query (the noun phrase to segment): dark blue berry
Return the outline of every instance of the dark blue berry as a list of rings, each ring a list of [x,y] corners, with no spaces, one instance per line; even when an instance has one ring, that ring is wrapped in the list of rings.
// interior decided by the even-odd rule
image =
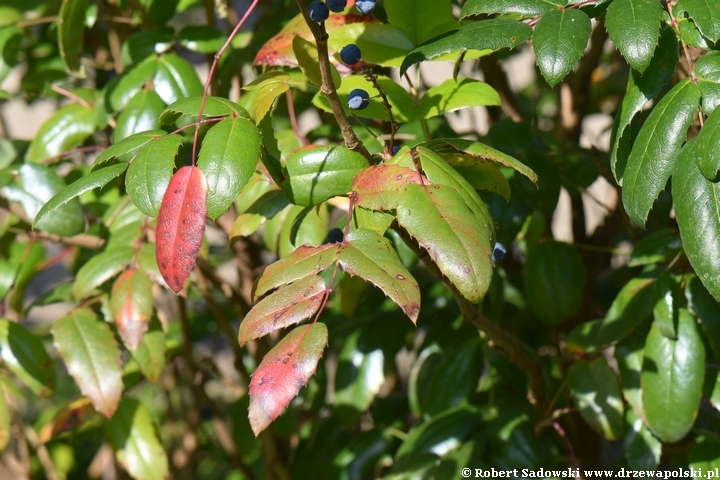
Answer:
[[[329,15],[329,11],[326,5],[318,1],[314,1],[308,5],[308,9],[309,15],[311,19],[316,22],[322,22],[326,20]]]
[[[357,45],[353,44],[349,44],[342,48],[340,52],[340,57],[343,63],[350,65],[355,65],[360,61],[361,57],[361,50]]]
[[[375,8],[376,4],[376,0],[357,0],[355,5],[357,10],[362,14],[367,15],[372,14]]]
[[[502,262],[506,254],[506,249],[503,244],[499,243],[501,242],[496,242],[494,246],[492,254],[492,258],[493,262]]]
[[[400,148],[399,144],[392,147],[392,154],[396,156],[400,149]]]
[[[347,4],[347,0],[326,0],[325,4],[329,10],[336,13],[341,12],[346,8]]]
[[[342,230],[338,228],[334,228],[329,231],[326,239],[324,243],[327,244],[342,243],[344,235]]]
[[[365,108],[369,105],[369,94],[365,90],[359,89],[353,89],[348,96],[348,108],[352,110],[361,110]]]

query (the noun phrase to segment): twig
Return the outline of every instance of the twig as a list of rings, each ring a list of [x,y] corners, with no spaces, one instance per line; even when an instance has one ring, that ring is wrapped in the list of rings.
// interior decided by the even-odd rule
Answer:
[[[233,30],[224,44],[218,52],[214,55],[210,70],[205,85],[202,99],[196,122],[196,129],[194,133],[192,151],[192,165],[194,166],[196,162],[197,140],[198,142],[199,128],[202,117],[213,76],[219,60],[233,39],[256,6],[259,0],[254,0],[244,15]]]
[[[169,134],[176,134],[188,129],[199,126],[198,124],[212,123],[221,121],[227,118],[225,115],[221,117],[216,117],[205,119],[199,122],[189,124],[179,128]]]
[[[372,83],[374,87],[378,92],[386,108],[386,111],[389,117],[391,129],[390,135],[389,144],[385,146],[385,154],[391,154],[394,142],[394,136],[398,126],[394,118],[392,111],[392,107],[389,102],[386,92],[379,83],[377,77],[369,67],[363,67],[363,72],[366,79]]]
[[[486,82],[491,86],[497,90],[500,96],[502,107],[488,107],[487,109],[489,114],[494,121],[499,120],[499,115],[494,112],[504,111],[513,122],[521,122],[522,116],[518,99],[515,93],[510,86],[508,78],[506,73],[498,63],[494,56],[489,55],[481,58],[479,62],[482,71]]]
[[[49,480],[54,480],[57,478],[55,472],[55,467],[51,457],[46,447],[39,439],[36,433],[32,427],[22,424],[23,433],[29,442],[36,451],[38,459],[40,463],[45,471],[46,477]]]
[[[67,98],[87,108],[94,108],[90,103],[67,90],[55,84],[50,84],[50,88],[54,91]]]
[[[76,148],[65,151],[57,155],[52,156],[47,158],[42,161],[43,164],[48,164],[60,159],[79,153],[83,153],[103,150],[109,147],[107,145],[95,145],[89,146]]]
[[[367,159],[369,164],[373,164],[372,157],[364,145],[355,134],[349,121],[336,90],[332,77],[327,43],[328,39],[328,35],[325,29],[324,23],[318,23],[311,20],[308,11],[308,4],[307,0],[296,0],[302,14],[315,39],[317,50],[322,82],[321,90],[328,100],[334,116],[342,132],[345,144],[348,149],[361,153]]]
[[[46,17],[41,17],[27,20],[16,23],[16,27],[21,28],[48,23],[60,20],[60,16],[48,16]]]
[[[305,146],[310,144],[310,143],[306,136],[302,135],[300,132],[294,107],[293,99],[291,90],[285,91],[286,97],[288,112],[290,118],[292,129],[296,136],[301,139]]]
[[[579,472],[579,464],[577,456],[571,443],[567,435],[562,427],[558,422],[552,422],[553,427],[560,437],[563,439],[570,454],[574,468]],[[577,480],[581,480],[583,477],[580,473],[576,478]]]

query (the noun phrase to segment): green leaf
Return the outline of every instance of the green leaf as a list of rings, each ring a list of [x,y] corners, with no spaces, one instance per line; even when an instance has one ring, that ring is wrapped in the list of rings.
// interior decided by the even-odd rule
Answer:
[[[605,23],[610,38],[615,44],[631,67],[640,72],[644,72],[650,64],[658,42],[660,23],[663,11],[660,3],[653,0],[614,0],[607,9]]]
[[[509,14],[511,13],[520,14],[523,18],[539,16],[558,9],[565,6],[566,2],[562,0],[468,0],[463,6],[461,11],[460,18],[463,19],[469,16],[488,14]]]
[[[634,470],[655,470],[659,465],[662,449],[662,442],[656,438],[643,422],[642,418],[637,416],[631,408],[626,413],[626,419],[627,431],[623,441],[624,453],[629,466]]]
[[[166,363],[165,354],[166,356],[165,335],[157,319],[151,321],[149,331],[145,333],[139,346],[133,351],[131,351],[133,357],[138,364],[141,371],[146,378],[152,382],[156,382],[160,377],[164,369]]]
[[[183,27],[178,36],[178,40],[181,45],[189,50],[201,53],[212,54],[219,52],[226,40],[227,36],[224,32],[214,27],[208,26],[191,26]]]
[[[285,285],[310,275],[316,274],[330,267],[335,262],[339,244],[327,244],[319,247],[303,246],[298,247],[295,251],[267,267],[258,279],[253,296],[255,300],[268,292],[280,286]]]
[[[697,329],[696,320],[686,309],[680,309],[678,321],[677,340],[668,339],[653,325],[645,343],[643,367],[641,379],[643,404],[645,411],[645,420],[652,431],[661,441],[670,443],[679,441],[689,432],[693,425],[699,408],[705,369],[705,351],[702,339]]]
[[[654,306],[655,290],[654,285],[656,278],[632,278],[621,290],[613,302],[604,319],[598,334],[598,342],[602,345],[608,344],[621,339],[631,332],[644,320],[650,317]]]
[[[432,374],[428,380],[426,390],[422,392],[426,415],[433,416],[458,405],[470,396],[476,390],[481,373],[480,367],[483,363],[479,343],[479,337],[476,336],[451,349],[444,354],[438,364],[432,370]]]
[[[387,67],[398,67],[406,56],[415,46],[405,33],[398,27],[387,24],[364,22],[357,22],[342,26],[332,31],[328,43],[330,49],[338,52],[346,45],[352,43],[358,45],[362,53],[363,61],[371,64],[375,64]]]
[[[703,285],[698,277],[692,276],[686,284],[685,293],[688,303],[688,307],[694,315],[700,319],[702,327],[706,334],[706,337],[716,357],[720,357],[720,304],[714,299]]]
[[[283,71],[271,71],[262,75],[246,86],[243,89],[251,92],[255,90],[259,90],[253,102],[249,112],[252,119],[259,124],[272,107],[278,97],[290,89],[290,75]]]
[[[159,118],[165,108],[165,104],[158,94],[152,90],[143,90],[132,98],[117,119],[117,126],[114,133],[115,143],[136,133],[159,129],[160,125]]]
[[[300,150],[289,158],[284,169],[285,180],[281,185],[287,196],[294,204],[304,206],[311,206],[325,201],[333,197],[346,194],[352,189],[352,182],[357,173],[367,166],[367,161],[365,157],[344,147],[313,147]]]
[[[527,40],[532,36],[532,28],[519,21],[497,18],[466,24],[457,29],[434,38],[411,51],[403,61],[400,70],[401,75],[405,73],[410,66],[450,52],[461,50],[488,50],[495,51],[505,48],[513,48]]]
[[[675,32],[670,28],[666,28],[661,35],[658,46],[648,66],[642,74],[636,70],[631,70],[628,80],[627,89],[617,116],[613,133],[610,162],[612,171],[619,184],[622,185],[627,157],[619,153],[622,136],[629,135],[630,131],[626,130],[637,113],[641,111],[648,101],[656,97],[672,75],[679,57],[678,41]]]
[[[20,380],[37,395],[43,397],[49,397],[53,394],[55,387],[55,365],[48,355],[40,339],[18,323],[2,319],[0,323],[0,355],[5,366]],[[0,397],[4,397],[4,392],[0,388]]]
[[[333,404],[339,417],[346,424],[356,422],[362,411],[367,411],[381,388],[385,381],[384,368],[385,358],[384,353],[377,342],[371,340],[358,329],[346,339],[338,356],[338,366],[335,378],[335,394],[333,400]]]
[[[133,478],[147,480],[161,480],[169,478],[169,469],[167,456],[157,436],[154,421],[144,406],[137,400],[130,398],[123,398],[114,414],[104,427],[105,435],[114,450],[117,460]]]
[[[720,139],[720,109],[712,112],[705,122],[697,137],[697,141],[695,145],[695,156],[700,170],[707,180],[714,181],[718,180],[718,170],[720,170],[720,154],[715,147]]]
[[[614,356],[617,362],[621,380],[623,396],[630,406],[636,416],[644,416],[644,410],[642,402],[641,376],[643,361],[643,354],[645,338],[639,335],[634,335],[625,338],[615,346]]]
[[[583,11],[576,9],[561,9],[550,11],[542,16],[536,26],[532,39],[532,43],[540,72],[551,86],[558,84],[572,69],[581,56],[587,44],[592,30],[590,19]]]
[[[295,248],[304,245],[320,246],[324,242],[328,228],[328,209],[326,204],[321,204],[316,207],[305,207],[292,205],[288,208],[287,213],[284,217],[278,216],[281,220],[281,227],[277,239],[277,244],[276,252],[280,257],[284,257],[293,252]]]
[[[422,97],[415,116],[415,121],[425,119],[466,108],[476,106],[501,105],[499,94],[487,83],[467,78],[463,78],[456,82],[454,79],[448,79],[440,85],[429,89]]]
[[[202,102],[202,96],[187,98],[181,98],[167,107],[160,117],[161,121],[165,124],[170,125],[174,123],[182,117],[189,116],[194,117],[193,120],[197,118]],[[247,111],[242,107],[231,101],[220,97],[207,97],[205,105],[203,109],[203,119],[227,116],[237,116],[248,119],[251,118]]]
[[[491,226],[483,225],[461,195],[450,187],[438,185],[424,186],[409,184],[403,190],[401,203],[397,208],[397,218],[399,223],[429,254],[432,259],[464,297],[473,302],[477,302],[485,295],[492,277],[492,262],[490,258],[491,242],[493,234]],[[426,225],[433,225],[433,229],[428,229]]]
[[[386,10],[390,24],[400,28],[407,36],[415,47],[453,27],[458,27],[453,15],[451,0],[438,0],[428,3],[422,0],[396,0],[385,5]]]
[[[28,219],[32,224],[44,204],[50,200],[53,196],[67,186],[57,175],[54,170],[43,165],[23,164],[18,171],[17,183],[4,188],[4,195],[8,200],[19,202],[22,206]],[[54,215],[36,223],[35,228],[53,234],[61,236],[71,236],[82,232],[85,227],[85,223],[79,201],[75,198],[56,210]]]
[[[702,468],[705,472],[710,472],[714,473],[715,469],[720,467],[720,443],[711,437],[707,437],[700,441],[693,446],[688,455],[689,466],[697,471]]]
[[[240,326],[238,334],[240,345],[261,337],[280,329],[299,323],[313,316],[320,307],[329,291],[322,278],[316,275],[311,275],[280,288],[272,293],[253,306],[244,318]]]
[[[389,120],[386,106],[379,100],[379,92],[372,83],[360,75],[345,77],[338,91],[343,107],[348,114],[356,117]],[[409,93],[401,86],[391,79],[384,76],[377,76],[377,82],[386,93],[388,98],[388,102],[392,108],[393,115],[396,121],[410,121],[416,116],[416,105]],[[350,110],[347,105],[347,97],[353,89],[361,89],[367,91],[371,99],[368,106],[361,110]],[[322,92],[318,92],[313,99],[313,104],[327,112],[332,111],[328,100]]]
[[[156,217],[166,190],[172,176],[175,165],[175,157],[182,142],[182,136],[175,134],[161,137],[155,141],[147,144],[138,151],[131,163],[126,175],[126,185],[128,195],[135,205],[144,213],[152,217]]]
[[[716,240],[720,234],[720,185],[707,180],[702,174],[697,163],[695,151],[698,145],[697,141],[692,140],[682,150],[679,156],[672,184],[672,189],[676,216],[685,253],[695,272],[708,290],[716,299],[720,299],[720,278],[717,274],[720,269],[720,246]]]
[[[138,63],[149,56],[155,56],[170,49],[174,43],[175,31],[173,27],[160,27],[162,28],[148,29],[134,33],[123,45],[123,58],[127,58],[126,63]]]
[[[622,438],[624,427],[624,407],[617,377],[604,358],[598,358],[592,361],[581,360],[573,364],[569,369],[567,374],[568,386],[571,395],[581,415],[589,425],[611,442]]]
[[[720,12],[716,5],[707,0],[682,0],[677,3],[677,8],[681,9],[687,12],[695,23],[703,36],[714,42],[720,41]]]
[[[55,345],[64,361],[69,372],[84,395],[90,398],[96,411],[109,418],[116,412],[123,388],[119,349],[108,324],[98,319],[93,311],[81,307],[55,322],[51,329]]]
[[[695,73],[702,95],[702,109],[706,115],[710,115],[720,103],[720,55],[716,54],[707,54],[699,58],[695,64]]]
[[[590,353],[596,351],[600,346],[597,341],[598,333],[603,320],[601,319],[584,322],[572,329],[566,338],[566,349],[572,353],[577,353],[581,354]]]
[[[307,78],[318,87],[322,86],[322,79],[320,69],[317,47],[312,43],[298,35],[293,38],[293,50],[299,66]],[[342,81],[338,72],[334,65],[330,64],[330,70],[334,85],[336,89],[340,87]]]
[[[682,250],[682,243],[677,235],[677,231],[672,229],[663,229],[651,233],[634,246],[628,265],[632,267],[666,262],[671,260]]]
[[[503,197],[507,203],[510,201],[511,191],[509,183],[507,179],[500,169],[493,163],[482,158],[466,154],[456,153],[449,154],[444,152],[440,156],[449,164],[476,190],[485,190],[497,193]]]
[[[236,117],[223,120],[209,130],[204,139],[200,151],[197,165],[203,172],[207,181],[208,189],[208,199],[207,204],[208,216],[214,220],[227,211],[250,179],[261,156],[261,138],[257,127],[245,118]]]
[[[70,104],[59,109],[43,124],[31,143],[25,156],[26,162],[39,163],[51,157],[56,156],[76,146],[82,142],[96,131],[96,111],[92,108],[88,108],[78,104]]]
[[[92,165],[92,170],[95,170],[116,159],[121,159],[121,161],[129,162],[132,159],[130,155],[146,145],[154,141],[167,134],[167,132],[160,130],[150,130],[132,135],[118,142],[104,150],[97,156]]]
[[[113,111],[119,111],[154,77],[157,71],[158,62],[156,57],[148,57],[148,58],[124,71],[109,89],[107,97],[109,104]]]
[[[7,77],[16,64],[18,59],[18,54],[23,38],[23,30],[13,25],[0,27],[0,51],[3,53],[0,56],[0,83]]]
[[[641,129],[628,159],[623,184],[622,196],[626,211],[633,222],[640,227],[644,228],[646,220],[655,200],[664,188],[675,167],[681,147],[686,139],[688,130],[700,101],[700,88],[688,78],[675,85],[653,110]]]
[[[114,179],[120,176],[127,169],[127,164],[117,164],[90,173],[86,176],[82,177],[53,196],[40,210],[33,221],[33,226],[40,224],[45,217],[49,215],[56,214],[57,209],[67,204],[84,193],[104,186]]]
[[[536,315],[548,324],[551,325],[568,318],[578,311],[581,305],[583,291],[585,283],[585,268],[581,258],[574,248],[567,244],[557,242],[539,244],[530,249],[524,271],[524,277],[525,289],[528,300]]]
[[[165,54],[158,58],[157,71],[153,80],[156,92],[163,101],[169,105],[181,99],[186,99],[189,97],[202,96],[204,89],[192,65],[182,58],[174,54]]]
[[[344,271],[350,275],[358,276],[378,287],[401,308],[412,321],[416,324],[420,309],[420,290],[416,281],[402,263],[389,240],[372,230],[360,229],[355,229],[347,235],[337,254],[337,259]]]
[[[69,72],[79,78],[84,78],[85,74],[80,57],[83,52],[84,28],[85,13],[88,7],[88,0],[63,0],[59,13],[58,42],[61,56]]]
[[[5,450],[12,436],[11,425],[11,414],[6,397],[5,389],[0,383],[0,451]]]
[[[97,287],[101,285],[124,270],[130,262],[134,254],[134,249],[131,247],[118,247],[106,250],[94,256],[81,267],[76,276],[73,292],[76,299],[80,300],[84,298]]]

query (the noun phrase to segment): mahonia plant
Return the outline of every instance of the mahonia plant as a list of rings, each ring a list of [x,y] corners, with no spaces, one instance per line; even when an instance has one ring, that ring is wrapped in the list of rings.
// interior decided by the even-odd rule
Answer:
[[[622,440],[626,467],[654,470],[668,454],[663,444],[683,447],[681,464],[714,468],[720,461],[720,383],[708,365],[720,358],[720,13],[698,0],[295,0],[293,16],[277,30],[241,32],[261,2],[254,0],[227,34],[214,25],[190,25],[178,32],[167,22],[193,1],[39,1],[0,7],[0,81],[14,68],[20,52],[31,70],[22,81],[28,99],[47,94],[67,100],[18,153],[13,142],[0,148],[1,206],[11,219],[3,226],[0,296],[5,298],[0,322],[2,364],[32,395],[44,399],[60,394],[54,359],[41,338],[17,320],[31,308],[24,303],[28,283],[35,274],[70,256],[75,256],[73,279],[32,303],[33,307],[64,300],[70,309],[50,324],[51,342],[80,393],[54,409],[34,427],[23,426],[45,470],[54,469],[44,445],[98,423],[118,462],[134,478],[168,478],[181,461],[167,459],[168,432],[157,432],[159,414],[138,392],[142,377],[154,383],[173,367],[177,378],[188,377],[198,410],[187,417],[194,429],[203,414],[214,418],[218,444],[246,478],[256,478],[207,388],[207,377],[225,375],[193,359],[193,336],[202,318],[193,311],[201,303],[229,343],[254,437],[280,418],[305,386],[319,427],[313,434],[262,432],[267,478],[290,478],[273,460],[283,451],[274,444],[284,435],[297,448],[296,478],[305,478],[323,457],[301,454],[322,441],[323,377],[311,383],[336,331],[343,341],[336,373],[345,375],[351,364],[357,383],[335,392],[339,437],[347,425],[358,425],[379,394],[379,385],[360,377],[372,369],[384,379],[383,348],[361,350],[364,326],[346,337],[335,316],[353,317],[371,284],[389,300],[378,299],[377,315],[396,310],[417,325],[427,308],[438,342],[425,344],[409,376],[408,409],[420,422],[406,426],[406,409],[397,418],[372,421],[388,426],[382,431],[358,426],[352,460],[337,460],[359,479],[381,471],[381,455],[393,456],[388,478],[456,478],[460,468],[500,458],[492,467],[536,468],[550,464],[580,466],[560,417],[577,413],[598,437],[611,442]],[[583,228],[573,231],[590,245],[555,242],[547,229],[563,185],[576,201],[599,175],[619,188],[623,206],[615,212],[619,228],[606,236],[634,244],[628,265],[602,291],[599,255],[607,253]],[[608,155],[578,146],[593,77],[608,35],[625,63]],[[554,127],[560,135],[521,119],[533,115],[509,101],[513,93],[495,60],[531,43],[545,93],[556,99],[562,116]],[[516,122],[497,120],[488,137],[461,135],[442,125],[443,116],[474,107],[503,108]],[[221,235],[245,277],[236,285],[217,274],[209,231]],[[421,83],[421,66],[441,60],[455,62],[454,76],[430,88]],[[300,132],[294,105],[317,110],[326,122],[311,140]],[[0,448],[8,447],[12,410],[22,410],[0,391]],[[191,63],[178,53],[183,49],[206,55],[211,66],[204,86]],[[251,62],[257,77],[243,85],[237,102],[229,100],[234,76]],[[39,43],[49,22],[56,36],[57,56],[43,62],[47,47]],[[448,300],[466,326],[435,325]],[[533,336],[543,326],[542,342],[553,343],[552,358],[539,359]],[[483,64],[486,81],[460,75],[467,61]],[[57,242],[67,249],[46,261],[43,241]],[[506,247],[515,244],[509,268],[499,268]],[[402,329],[393,356],[403,346],[414,348]],[[104,82],[93,83],[91,72],[110,71]],[[167,402],[182,412],[184,403],[168,394]],[[3,372],[3,391],[14,385]],[[185,373],[171,360],[181,356]]]

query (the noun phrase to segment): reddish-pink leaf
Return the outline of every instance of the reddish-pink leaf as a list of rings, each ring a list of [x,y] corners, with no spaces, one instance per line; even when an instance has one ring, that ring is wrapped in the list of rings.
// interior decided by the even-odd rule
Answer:
[[[323,279],[315,275],[311,275],[279,289],[262,300],[251,309],[242,321],[239,331],[239,342],[242,346],[249,341],[261,337],[274,331],[300,322],[310,317],[316,313],[323,301],[325,295],[328,290]]]
[[[315,372],[317,365],[328,340],[328,329],[322,322],[297,327],[265,355],[264,359],[253,374],[249,387],[250,402],[249,407],[249,419],[252,430],[256,436],[281,414],[292,400]]]
[[[421,177],[424,184],[430,184],[427,178],[423,177],[415,170],[392,164],[382,164],[365,169],[357,174],[353,183],[353,191],[356,196],[355,200],[358,205],[371,210],[391,210],[397,208],[401,198],[401,192],[407,184],[420,184]]]
[[[117,278],[113,286],[110,302],[110,308],[118,329],[119,335],[133,351],[137,348],[148,328],[148,324],[153,311],[152,282],[148,276],[141,270],[129,269]]]
[[[176,293],[181,290],[193,267],[202,244],[207,213],[207,184],[203,173],[198,167],[187,166],[178,170],[171,179],[161,204],[158,216],[156,234],[156,256],[159,269],[168,286]]]
[[[328,244],[317,247],[302,245],[285,257],[266,268],[258,280],[254,295],[255,299],[275,288],[296,281],[309,275],[313,275],[327,268],[334,263],[339,244]]]

